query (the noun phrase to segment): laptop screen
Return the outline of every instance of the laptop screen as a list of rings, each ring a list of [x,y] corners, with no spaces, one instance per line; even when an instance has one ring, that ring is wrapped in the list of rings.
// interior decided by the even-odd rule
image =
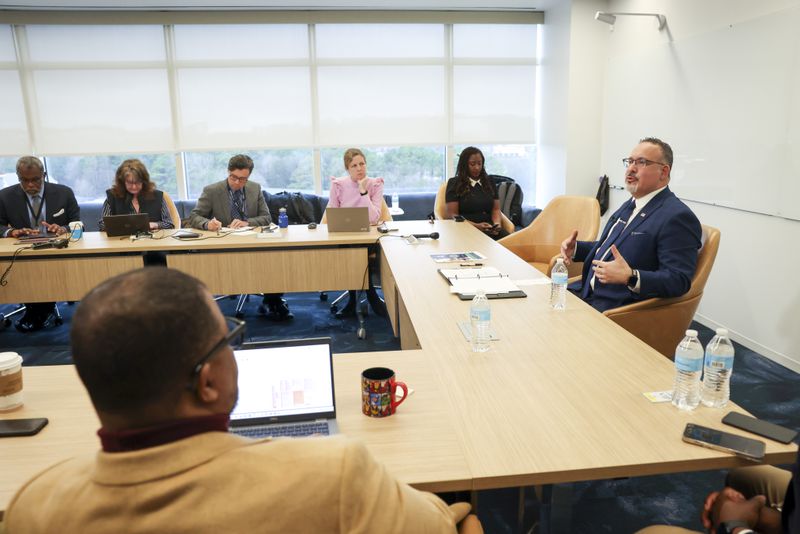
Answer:
[[[325,415],[335,418],[335,409],[332,360],[330,338],[252,343],[234,352],[238,368],[238,378],[239,396],[237,405],[231,415],[231,424],[253,423],[311,419]]]

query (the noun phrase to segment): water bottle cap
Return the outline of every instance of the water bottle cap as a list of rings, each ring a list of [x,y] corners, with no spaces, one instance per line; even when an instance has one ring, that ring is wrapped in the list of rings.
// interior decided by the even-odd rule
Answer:
[[[697,330],[689,329],[687,329],[685,333],[686,336],[691,337],[697,337],[698,335],[698,334]]]
[[[279,212],[286,212],[286,208],[282,207],[279,210]]]
[[[560,257],[556,259],[557,263],[558,264],[563,264],[563,258]]]
[[[716,329],[716,333],[718,336],[722,336],[727,337],[728,335],[728,330],[724,328],[718,328]]]

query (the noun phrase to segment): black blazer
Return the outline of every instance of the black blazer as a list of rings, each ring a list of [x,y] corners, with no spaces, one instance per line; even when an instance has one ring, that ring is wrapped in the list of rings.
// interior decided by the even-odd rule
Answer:
[[[73,192],[68,186],[52,183],[46,183],[44,187],[45,216],[43,220],[48,223],[66,227],[71,222],[80,220],[80,209]],[[20,185],[16,184],[0,190],[0,227],[4,231],[9,227],[13,229],[29,228],[31,224],[25,193]],[[53,214],[61,212],[57,217]]]

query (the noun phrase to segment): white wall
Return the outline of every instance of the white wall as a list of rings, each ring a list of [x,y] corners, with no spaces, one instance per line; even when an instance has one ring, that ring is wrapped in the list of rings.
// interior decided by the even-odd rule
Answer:
[[[703,223],[721,229],[721,246],[697,316],[699,321],[709,326],[724,326],[731,331],[734,339],[800,373],[800,291],[793,275],[800,264],[800,222],[686,201]],[[671,38],[677,43],[692,36],[704,34],[728,25],[741,23],[799,5],[797,0],[730,1],[722,0],[621,0],[609,2],[609,11],[658,12],[667,15],[668,32],[657,32],[654,19],[620,17],[613,32],[606,34],[607,58],[610,62],[633,49],[645,56],[648,49],[665,45]],[[625,156],[637,140],[617,141],[619,132],[631,127],[629,121],[637,121],[637,109],[629,109],[627,113],[609,113],[611,97],[637,83],[645,92],[649,84],[676,84],[681,82],[671,77],[639,79],[633,68],[626,76],[605,80],[606,101],[602,126],[601,168],[610,173],[621,173],[619,159]],[[770,176],[754,176],[751,187],[771,187]],[[642,124],[642,135],[658,135],[658,124]],[[612,196],[612,210],[627,197],[616,190]],[[748,153],[729,155],[744,162]],[[716,65],[708,64],[712,76]],[[766,274],[765,266],[770,266],[771,272]],[[675,145],[676,155],[682,148]],[[761,51],[766,57],[770,50]]]
[[[542,29],[542,37],[539,97],[541,104],[539,123],[536,205],[542,207],[555,196],[564,194],[579,195],[595,195],[598,183],[595,178],[603,174],[600,170],[601,127],[607,28],[600,27],[593,19],[594,13],[607,7],[607,0],[553,0],[542,5],[545,10],[545,23]]]

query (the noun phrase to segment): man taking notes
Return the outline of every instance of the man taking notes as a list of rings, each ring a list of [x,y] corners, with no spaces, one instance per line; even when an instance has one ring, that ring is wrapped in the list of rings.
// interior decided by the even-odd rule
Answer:
[[[644,138],[623,161],[626,168],[626,189],[633,196],[611,216],[598,241],[591,242],[577,241],[577,230],[561,243],[561,254],[567,264],[572,260],[584,262],[581,281],[570,286],[571,290],[599,311],[603,311],[637,301],[655,297],[678,297],[689,290],[697,262],[697,253],[701,245],[701,227],[697,218],[688,207],[675,196],[668,187],[673,160],[673,152],[668,144],[657,138]]]
[[[255,165],[253,161],[248,155],[239,154],[232,157],[228,164],[228,177],[224,180],[206,186],[189,217],[189,225],[194,228],[215,231],[225,227],[235,229],[250,226],[268,226],[272,221],[259,183],[248,181]],[[278,321],[292,319],[293,315],[281,294],[266,294],[264,298],[264,304],[268,310],[268,318]]]
[[[231,532],[455,532],[455,524],[467,514],[470,505],[463,503],[449,507],[435,496],[400,483],[372,457],[364,445],[344,436],[273,440],[250,440],[227,432],[228,418],[237,400],[237,368],[230,342],[238,335],[230,329],[208,290],[197,280],[178,271],[151,267],[122,274],[101,284],[84,298],[74,316],[71,339],[74,363],[102,424],[99,435],[103,451],[55,464],[19,489],[4,515],[8,534],[58,532],[70,533]]]

